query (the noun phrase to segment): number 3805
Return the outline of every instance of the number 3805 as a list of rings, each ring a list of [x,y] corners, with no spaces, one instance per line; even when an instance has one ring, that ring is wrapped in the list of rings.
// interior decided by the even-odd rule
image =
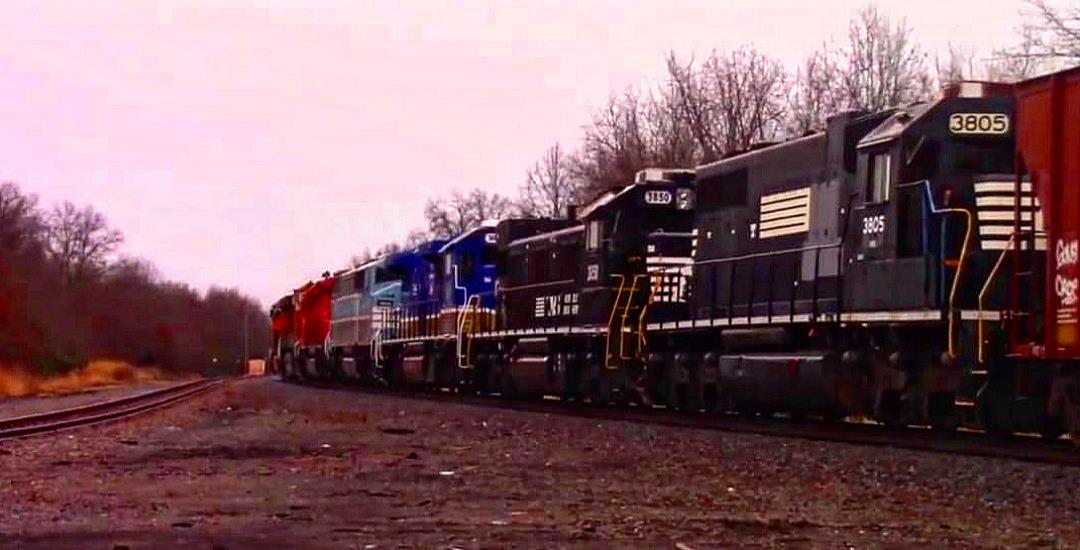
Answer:
[[[949,119],[949,131],[954,134],[980,134],[999,135],[1006,134],[1009,130],[1009,118],[1007,114],[979,113],[957,113],[951,115]]]

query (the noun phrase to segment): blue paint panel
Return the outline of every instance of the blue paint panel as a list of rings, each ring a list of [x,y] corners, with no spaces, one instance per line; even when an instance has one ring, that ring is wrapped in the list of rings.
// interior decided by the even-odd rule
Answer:
[[[464,306],[470,296],[481,295],[481,307],[492,308],[496,306],[494,287],[497,276],[494,236],[494,228],[482,228],[452,242],[441,250],[441,274],[443,289],[442,303],[444,308],[454,308]]]

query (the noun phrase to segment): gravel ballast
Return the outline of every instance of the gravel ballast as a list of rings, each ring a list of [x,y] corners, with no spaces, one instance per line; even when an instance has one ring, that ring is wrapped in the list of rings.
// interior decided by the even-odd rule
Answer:
[[[162,411],[122,422],[0,444],[5,512],[0,518],[0,543],[25,548],[297,547],[312,548],[537,548],[588,547],[693,549],[743,547],[1080,547],[1080,469],[1011,461],[545,415],[284,384],[270,379],[247,379]]]

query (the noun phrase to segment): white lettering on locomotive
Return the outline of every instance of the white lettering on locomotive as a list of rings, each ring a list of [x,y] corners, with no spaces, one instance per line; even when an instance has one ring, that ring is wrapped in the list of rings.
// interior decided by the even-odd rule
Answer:
[[[534,318],[545,318],[576,315],[578,312],[578,292],[534,297]]]
[[[1009,133],[1010,123],[1008,115],[1000,113],[955,113],[949,117],[949,130],[952,134],[967,135],[1003,135]]]
[[[883,233],[885,229],[885,215],[881,214],[881,215],[868,216],[863,218],[862,234],[867,235]]]
[[[673,195],[670,191],[662,190],[646,190],[644,194],[644,203],[651,205],[670,205],[673,201]]]
[[[586,278],[587,282],[594,282],[599,280],[599,264],[592,264],[587,266],[587,271]]]

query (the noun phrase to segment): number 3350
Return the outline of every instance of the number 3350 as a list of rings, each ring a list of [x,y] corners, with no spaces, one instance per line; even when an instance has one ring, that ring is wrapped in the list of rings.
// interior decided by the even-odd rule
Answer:
[[[1009,117],[1005,114],[979,113],[957,113],[951,115],[949,119],[949,131],[954,134],[984,134],[997,135],[1006,134],[1009,130]]]

